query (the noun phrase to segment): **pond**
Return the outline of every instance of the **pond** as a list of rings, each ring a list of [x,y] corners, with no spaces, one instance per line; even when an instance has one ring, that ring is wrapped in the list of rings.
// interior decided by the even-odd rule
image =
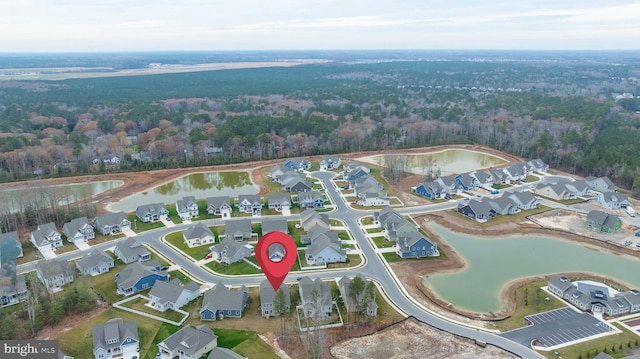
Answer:
[[[78,201],[98,194],[117,187],[124,183],[121,181],[101,181],[95,182],[49,186],[41,186],[34,182],[26,182],[24,188],[19,188],[4,190],[0,190],[0,200],[10,208],[12,212],[20,210],[20,205],[17,203],[55,203],[61,205]]]
[[[507,161],[498,157],[484,153],[474,151],[459,149],[450,149],[438,152],[419,154],[397,155],[388,155],[391,156],[406,156],[408,171],[415,174],[425,175],[430,171],[439,170],[441,175],[446,176],[446,175],[463,173],[505,164]],[[372,157],[373,162],[385,167],[385,155],[378,155]]]
[[[218,172],[196,173],[181,177],[175,180],[140,193],[135,194],[109,206],[109,211],[133,211],[140,205],[160,202],[167,204],[175,203],[178,200],[186,196],[193,196],[197,199],[203,199],[208,197],[223,196],[229,196],[234,197],[239,195],[256,194],[259,192],[259,188],[252,183],[250,176],[248,172],[235,172]]]
[[[456,273],[430,276],[422,281],[441,298],[456,307],[479,313],[499,312],[501,307],[500,291],[508,282],[520,278],[566,272],[594,273],[611,278],[635,288],[640,288],[640,260],[629,256],[617,255],[584,246],[570,241],[554,238],[529,235],[516,235],[497,239],[457,233],[435,223],[430,223],[428,227],[455,249],[467,261],[467,267],[461,271]]]

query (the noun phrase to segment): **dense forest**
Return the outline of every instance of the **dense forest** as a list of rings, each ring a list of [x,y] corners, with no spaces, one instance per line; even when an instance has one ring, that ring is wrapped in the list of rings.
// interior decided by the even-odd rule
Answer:
[[[640,195],[640,100],[633,95],[640,94],[640,59],[630,54],[554,54],[534,53],[531,57],[481,58],[456,56],[450,59],[411,61],[339,61],[290,67],[246,69],[142,76],[92,78],[54,81],[0,81],[0,182],[55,176],[228,163],[271,158],[382,149],[394,149],[458,143],[482,144],[526,158],[541,158],[553,167],[584,175],[607,175],[620,185]],[[120,62],[121,67],[139,65],[143,60],[130,58],[131,63]],[[122,160],[115,165],[103,160],[116,155]]]

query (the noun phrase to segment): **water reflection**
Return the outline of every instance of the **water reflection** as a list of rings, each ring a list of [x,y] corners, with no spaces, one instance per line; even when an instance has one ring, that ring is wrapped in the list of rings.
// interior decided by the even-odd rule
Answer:
[[[500,165],[507,163],[503,159],[484,153],[460,149],[452,149],[439,152],[420,154],[396,155],[389,156],[406,156],[407,160],[407,168],[409,172],[423,175],[437,171],[442,175],[457,174]],[[373,158],[374,162],[382,166],[385,165],[385,155],[380,155]]]

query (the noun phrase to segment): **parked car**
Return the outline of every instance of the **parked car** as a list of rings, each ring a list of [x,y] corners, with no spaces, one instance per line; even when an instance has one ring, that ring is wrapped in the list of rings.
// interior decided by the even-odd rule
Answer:
[[[212,258],[213,254],[211,253],[210,253],[206,255],[204,259],[207,260]]]
[[[444,197],[446,200],[450,200],[453,198],[451,196],[447,195]]]
[[[640,232],[638,232],[636,233],[635,234],[636,237],[640,237]]]
[[[494,190],[490,192],[490,194],[495,195],[495,194],[499,194],[499,190]]]

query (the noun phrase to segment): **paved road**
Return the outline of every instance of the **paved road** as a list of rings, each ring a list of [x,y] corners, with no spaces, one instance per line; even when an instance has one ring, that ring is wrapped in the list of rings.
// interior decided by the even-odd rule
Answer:
[[[330,218],[338,219],[346,223],[362,251],[365,259],[364,264],[357,268],[292,273],[284,281],[292,284],[301,274],[312,278],[333,279],[346,275],[352,276],[358,273],[375,280],[382,288],[394,305],[406,314],[439,329],[458,335],[497,346],[524,358],[545,358],[532,349],[495,334],[449,320],[429,311],[414,300],[395,279],[387,265],[375,251],[374,247],[364,233],[357,222],[358,218],[373,214],[374,211],[361,211],[352,209],[346,205],[331,179],[336,175],[332,172],[315,172],[311,175],[322,181],[336,209],[329,214]],[[220,282],[227,285],[257,285],[265,279],[264,275],[235,276],[231,277],[215,275],[199,266],[174,250],[161,240],[163,235],[184,229],[186,225],[178,224],[171,228],[160,228],[138,234],[136,238],[145,243],[198,280],[203,282],[216,283]],[[451,201],[431,205],[398,209],[401,214],[420,213],[455,208],[458,201]],[[59,258],[69,260],[77,258],[82,254],[78,251],[60,254]],[[115,245],[111,243],[96,244],[91,248],[104,250]],[[19,272],[33,271],[33,264],[19,265]],[[201,221],[209,225],[224,224],[221,219]],[[300,217],[296,215],[282,218],[295,221]]]

